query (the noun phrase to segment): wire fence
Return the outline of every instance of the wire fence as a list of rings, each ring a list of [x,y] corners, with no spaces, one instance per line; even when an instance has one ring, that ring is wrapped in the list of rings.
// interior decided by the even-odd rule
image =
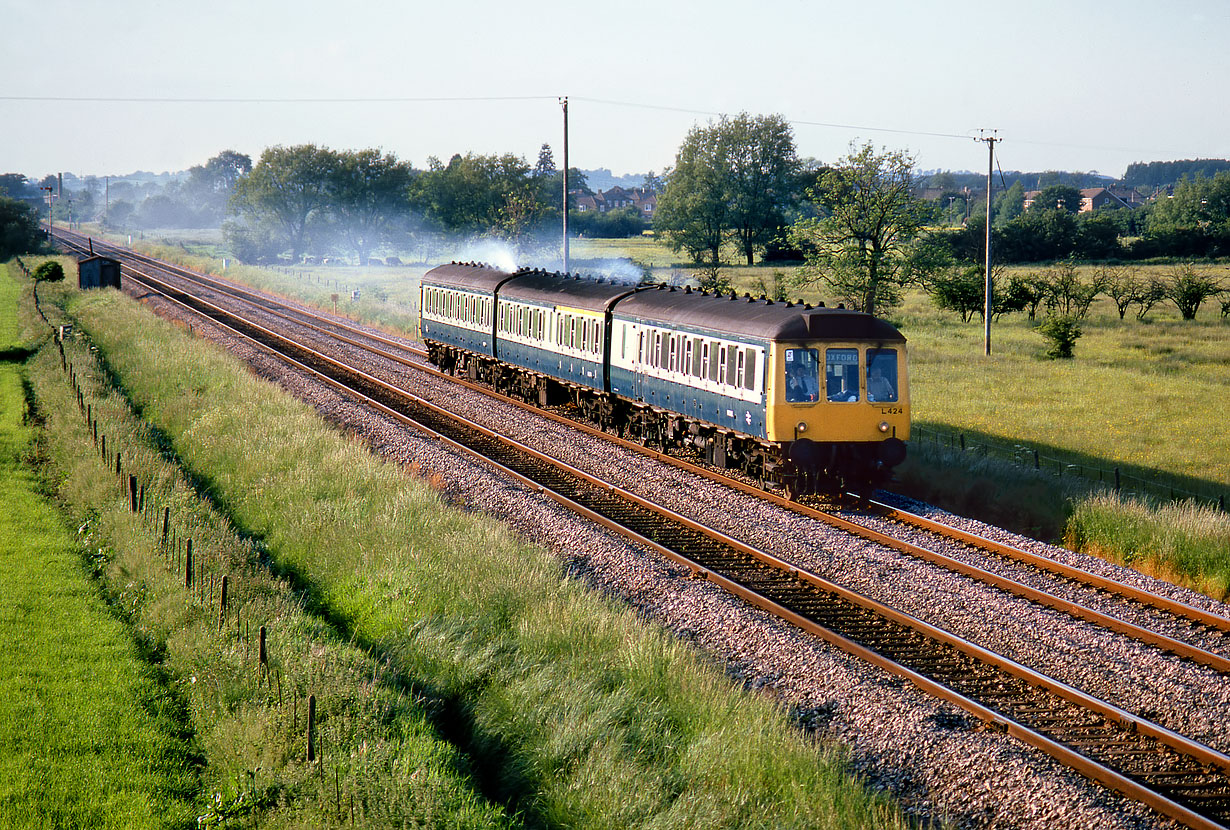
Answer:
[[[1116,492],[1149,496],[1163,500],[1189,500],[1226,510],[1226,494],[1211,495],[1207,492],[1198,493],[1178,485],[1167,475],[1158,471],[1149,471],[1146,477],[1124,472],[1118,467],[1106,467],[1045,454],[1036,447],[1026,443],[1002,442],[984,438],[970,439],[960,431],[917,426],[911,425],[911,443],[932,446],[993,458],[1054,475],[1060,478],[1078,478],[1090,484],[1097,483]]]

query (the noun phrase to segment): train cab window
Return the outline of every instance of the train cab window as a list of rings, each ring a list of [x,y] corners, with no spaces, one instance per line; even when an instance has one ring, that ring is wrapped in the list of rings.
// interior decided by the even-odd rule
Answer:
[[[837,402],[855,402],[859,400],[859,353],[857,349],[849,348],[831,348],[826,350],[826,393],[828,401]]]
[[[870,402],[896,402],[898,398],[898,378],[897,353],[895,349],[873,349],[867,349],[867,372],[866,383],[867,397]]]
[[[819,400],[819,374],[820,368],[819,349],[784,349],[784,377],[785,399],[788,403],[813,402]]]

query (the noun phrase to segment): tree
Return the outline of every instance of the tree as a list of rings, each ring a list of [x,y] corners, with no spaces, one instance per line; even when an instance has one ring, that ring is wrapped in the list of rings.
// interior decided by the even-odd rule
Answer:
[[[377,149],[357,150],[338,153],[330,184],[329,212],[336,219],[339,231],[357,256],[359,264],[367,264],[368,254],[385,238],[395,214],[406,209],[412,174],[411,168],[391,154],[382,155]]]
[[[65,277],[65,273],[62,266],[58,261],[52,260],[47,260],[36,267],[33,273],[33,277],[35,281],[58,282],[63,281]]]
[[[28,203],[5,196],[0,196],[0,261],[6,260],[16,254],[38,251],[42,246],[43,234],[39,224],[39,216],[37,210]]]
[[[1101,273],[1095,273],[1091,281],[1087,283],[1083,280],[1075,263],[1069,261],[1058,263],[1046,272],[1047,289],[1046,304],[1049,311],[1056,316],[1078,320],[1085,317],[1093,300],[1104,288]]]
[[[1053,359],[1072,359],[1075,341],[1083,334],[1078,319],[1063,315],[1050,316],[1038,327],[1038,331],[1052,343],[1047,352],[1047,356]]]
[[[1127,308],[1138,300],[1144,287],[1137,270],[1122,266],[1104,265],[1098,269],[1098,276],[1103,285],[1103,292],[1113,301],[1122,321],[1125,317]]]
[[[742,113],[735,118],[724,122],[726,150],[730,171],[731,202],[730,217],[733,238],[749,266],[754,264],[754,255],[779,236],[785,226],[784,211],[794,199],[793,182],[799,166],[790,125],[781,115],[754,117]]]
[[[878,154],[870,142],[858,149],[851,145],[851,153],[822,175],[819,183],[808,195],[826,216],[801,220],[793,226],[791,237],[808,254],[803,276],[812,282],[822,279],[860,309],[873,315],[878,308],[899,304],[901,285],[932,272],[941,262],[932,246],[918,244],[926,211],[924,203],[913,194],[914,158],[902,152],[884,150]]]
[[[411,204],[419,209],[430,224],[450,233],[478,234],[498,232],[506,223],[505,219],[510,197],[521,204],[526,197],[534,199],[528,164],[520,157],[508,153],[502,156],[488,155],[453,155],[446,166],[437,159],[429,159],[429,169],[415,178],[411,190]]]
[[[278,230],[293,260],[298,260],[304,248],[309,222],[320,215],[330,203],[332,183],[338,162],[338,155],[329,149],[309,144],[290,147],[277,146],[266,149],[250,173],[236,180],[231,205],[233,211],[258,224],[266,224]]]
[[[1035,211],[1061,210],[1074,215],[1080,211],[1082,200],[1081,192],[1076,188],[1068,185],[1054,184],[1042,189],[1032,202],[1030,210]]]
[[[1199,272],[1190,262],[1177,267],[1170,273],[1170,280],[1166,293],[1166,298],[1174,302],[1184,320],[1194,320],[1201,304],[1210,297],[1216,296],[1223,288],[1219,280],[1205,273]]]
[[[995,197],[993,204],[993,227],[998,230],[1003,228],[1006,224],[1024,213],[1024,187],[1018,179],[1012,185]]]
[[[223,218],[236,183],[240,178],[250,173],[253,165],[250,156],[226,149],[203,164],[189,168],[189,176],[183,186],[181,193],[182,199],[195,207],[202,217],[217,223]]]
[[[687,134],[676,156],[676,162],[666,188],[659,198],[655,215],[655,230],[664,235],[672,250],[687,252],[695,264],[700,265],[707,257],[711,267],[720,267],[720,253],[730,222],[724,150],[718,131],[711,125],[707,127],[696,127]]]
[[[698,265],[707,255],[710,266],[719,266],[722,245],[729,240],[734,243],[749,265],[753,264],[755,254],[780,235],[785,223],[784,213],[794,200],[794,184],[799,164],[789,123],[779,115],[755,116],[742,113],[733,118],[725,117],[689,132],[678,152],[676,162],[655,213],[655,228],[664,233],[673,250],[686,250]]]
[[[532,174],[534,178],[540,178],[546,176],[553,176],[557,172],[550,144],[544,143],[541,147],[539,152],[538,159]]]

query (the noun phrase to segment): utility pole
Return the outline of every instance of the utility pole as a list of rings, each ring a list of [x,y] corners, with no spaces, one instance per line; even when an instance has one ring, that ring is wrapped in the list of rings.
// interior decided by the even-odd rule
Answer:
[[[46,191],[46,196],[49,210],[48,217],[48,241],[50,242],[52,238],[53,220],[53,197],[55,192],[55,188],[51,186],[41,186],[40,190]]]
[[[569,171],[568,107],[568,100],[566,96],[559,99],[563,113],[563,171],[562,182],[563,250],[563,271],[566,275],[569,271],[569,244],[568,221]]]
[[[991,326],[993,285],[992,278],[992,181],[994,162],[994,145],[998,141],[997,130],[990,131],[990,135],[985,135],[986,130],[980,130],[979,140],[988,143],[989,157],[987,179],[987,196],[985,242],[985,295],[984,318],[984,355],[991,356]]]

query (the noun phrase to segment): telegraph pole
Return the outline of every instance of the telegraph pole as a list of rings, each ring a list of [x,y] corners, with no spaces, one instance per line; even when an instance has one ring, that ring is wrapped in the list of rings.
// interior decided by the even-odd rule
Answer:
[[[994,145],[998,141],[997,130],[990,131],[990,135],[985,135],[985,130],[980,130],[980,140],[988,143],[989,155],[987,182],[987,196],[985,242],[985,295],[984,318],[984,355],[991,356],[991,327],[993,287],[992,282],[992,181],[994,162]]]
[[[568,100],[566,96],[559,99],[563,113],[563,174],[562,179],[563,251],[563,271],[566,275],[569,271],[569,245],[568,222],[569,172],[568,106]]]

